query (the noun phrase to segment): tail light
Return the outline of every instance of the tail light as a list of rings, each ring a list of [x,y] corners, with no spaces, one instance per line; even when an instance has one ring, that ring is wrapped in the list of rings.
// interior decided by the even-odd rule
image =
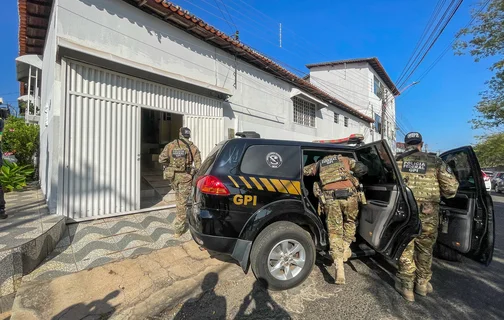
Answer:
[[[486,181],[490,180],[490,179],[486,173],[482,171],[482,176],[483,174],[484,181]]]
[[[197,187],[202,193],[214,195],[223,195],[225,196],[230,194],[229,190],[226,187],[219,179],[213,176],[209,175],[198,178],[197,183],[196,182]]]

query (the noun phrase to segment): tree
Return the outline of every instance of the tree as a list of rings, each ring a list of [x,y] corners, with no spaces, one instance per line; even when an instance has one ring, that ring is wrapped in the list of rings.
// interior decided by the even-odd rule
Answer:
[[[30,125],[26,124],[23,118],[17,118],[11,115],[5,122],[4,130],[2,140],[3,144],[2,149],[3,152],[12,152],[21,165],[27,165],[33,163],[32,159],[39,147],[39,125]]]
[[[480,163],[482,167],[491,167],[500,166],[504,165],[504,133],[499,133],[486,136],[482,139],[480,141],[474,148]]]
[[[458,40],[455,42],[454,47],[456,54],[464,54],[468,52],[477,62],[484,58],[492,57],[498,59],[489,69],[496,73],[487,83],[488,89],[480,93],[481,99],[475,107],[478,113],[477,117],[471,121],[474,129],[496,129],[500,131],[504,124],[504,0],[485,0],[480,3],[482,9],[472,12],[472,16],[475,22],[468,27],[461,29],[457,35]]]

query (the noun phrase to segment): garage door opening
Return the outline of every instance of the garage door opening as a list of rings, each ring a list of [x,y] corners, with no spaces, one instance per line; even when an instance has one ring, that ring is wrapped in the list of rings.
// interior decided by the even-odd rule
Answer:
[[[183,124],[183,116],[176,114],[146,109],[142,109],[141,114],[141,157],[140,172],[141,176],[140,197],[140,205],[142,209],[168,205],[172,203],[175,199],[169,183],[163,179],[162,166],[158,161],[159,155],[165,146],[169,142],[178,137],[180,128]]]

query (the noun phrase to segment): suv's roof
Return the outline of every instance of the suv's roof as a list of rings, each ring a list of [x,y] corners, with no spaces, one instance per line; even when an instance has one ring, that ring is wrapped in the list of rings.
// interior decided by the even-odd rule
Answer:
[[[230,141],[239,141],[244,143],[255,144],[279,145],[292,146],[300,146],[304,148],[321,148],[325,149],[333,147],[334,148],[349,150],[355,150],[356,148],[355,146],[339,144],[319,143],[299,141],[285,140],[270,139],[256,138],[235,138]]]

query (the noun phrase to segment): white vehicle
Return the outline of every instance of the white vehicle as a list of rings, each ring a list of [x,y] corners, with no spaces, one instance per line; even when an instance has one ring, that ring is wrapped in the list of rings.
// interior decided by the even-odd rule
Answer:
[[[489,191],[491,191],[492,187],[491,184],[491,180],[489,176],[483,171],[481,171],[484,181],[486,190]]]

